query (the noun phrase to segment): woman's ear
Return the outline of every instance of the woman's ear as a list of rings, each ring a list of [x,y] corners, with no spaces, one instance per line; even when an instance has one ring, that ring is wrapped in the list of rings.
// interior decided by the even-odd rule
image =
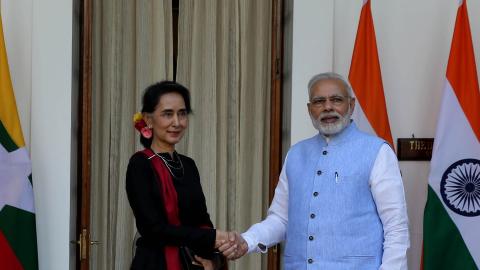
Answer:
[[[148,128],[151,129],[152,127],[152,121],[151,117],[152,118],[150,114],[148,113],[143,113],[143,118]]]

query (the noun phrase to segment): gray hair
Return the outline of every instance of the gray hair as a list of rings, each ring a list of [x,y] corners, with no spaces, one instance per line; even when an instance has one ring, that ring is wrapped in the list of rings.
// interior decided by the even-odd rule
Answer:
[[[353,97],[353,91],[351,86],[349,82],[344,77],[337,73],[331,72],[324,72],[326,73],[321,73],[313,76],[310,80],[308,84],[308,89],[309,99],[311,95],[311,90],[312,88],[317,82],[325,80],[337,80],[341,82],[341,83],[347,91],[349,97]]]

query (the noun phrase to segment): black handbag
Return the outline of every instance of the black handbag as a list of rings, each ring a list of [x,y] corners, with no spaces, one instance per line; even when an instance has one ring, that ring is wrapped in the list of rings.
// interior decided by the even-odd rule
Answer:
[[[180,256],[183,270],[200,270],[204,269],[202,265],[198,262],[195,260],[194,253],[191,249],[185,246],[180,246],[179,249]]]
[[[193,250],[185,246],[180,246],[179,249],[180,256],[183,270],[202,270],[204,269],[202,265],[197,261],[195,259],[195,254]],[[219,253],[214,253],[212,260],[214,265],[214,269],[217,270],[226,270],[227,268],[226,260],[221,253],[217,252]]]

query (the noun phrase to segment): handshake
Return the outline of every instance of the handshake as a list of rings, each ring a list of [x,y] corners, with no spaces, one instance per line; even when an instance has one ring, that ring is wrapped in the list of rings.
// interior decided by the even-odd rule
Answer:
[[[229,260],[235,260],[241,257],[247,253],[248,249],[248,244],[241,235],[237,232],[229,232],[218,230],[216,230],[216,236],[215,247]]]

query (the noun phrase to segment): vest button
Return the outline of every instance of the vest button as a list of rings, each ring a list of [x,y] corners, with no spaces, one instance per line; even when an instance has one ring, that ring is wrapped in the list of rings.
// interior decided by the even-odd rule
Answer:
[[[312,213],[310,216],[311,219],[314,219],[315,218],[315,214]]]
[[[316,175],[321,175],[322,173],[321,169],[320,171],[319,169],[316,173],[318,174]]]
[[[313,195],[315,197],[317,197],[318,196],[318,192],[314,192]]]
[[[324,155],[327,155],[328,152],[325,150],[321,153]]]
[[[312,241],[313,241],[314,237],[313,236],[309,236],[309,240]]]
[[[313,259],[309,258],[308,261],[309,264],[312,264],[313,263]]]

